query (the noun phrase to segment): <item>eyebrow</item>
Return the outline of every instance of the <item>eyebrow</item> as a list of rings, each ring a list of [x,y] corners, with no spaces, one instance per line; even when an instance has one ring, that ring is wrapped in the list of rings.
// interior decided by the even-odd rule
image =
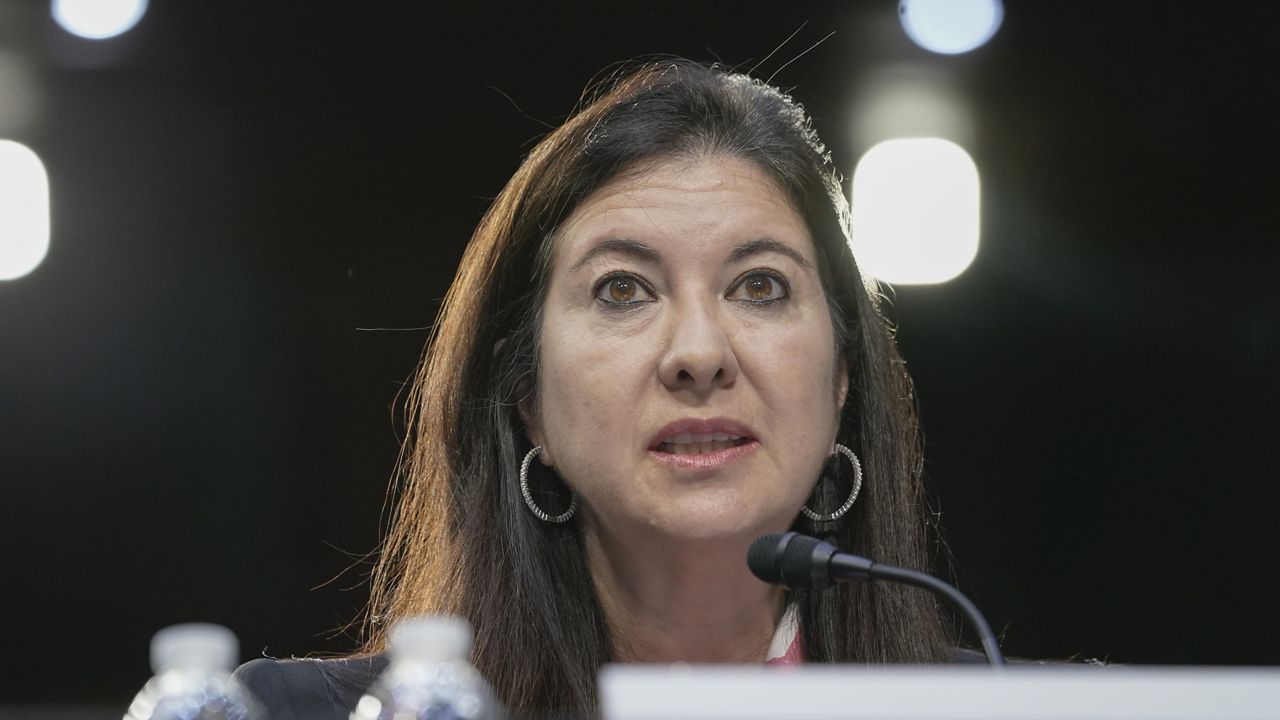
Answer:
[[[764,253],[776,253],[788,257],[802,267],[813,270],[813,264],[809,261],[799,252],[793,248],[779,241],[769,238],[759,238],[736,245],[730,254],[729,261],[735,262]]]
[[[653,248],[635,240],[620,238],[609,238],[598,243],[588,251],[570,268],[570,272],[577,271],[595,257],[610,253],[620,253],[651,264],[658,264],[661,260],[661,254]]]
[[[663,260],[661,254],[655,249],[639,241],[622,238],[609,238],[598,243],[589,250],[570,268],[570,272],[576,271],[598,256],[610,253],[618,253],[629,256],[643,262],[658,264]],[[813,264],[800,253],[786,244],[770,238],[758,238],[734,246],[729,256],[729,262],[738,262],[754,256],[766,253],[777,253],[789,258],[805,269],[813,269]]]

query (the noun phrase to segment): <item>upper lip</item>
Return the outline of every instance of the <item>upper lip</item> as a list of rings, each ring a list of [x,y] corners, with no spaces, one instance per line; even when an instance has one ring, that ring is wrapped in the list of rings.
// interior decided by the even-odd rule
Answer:
[[[687,433],[695,435],[707,435],[719,433],[740,437],[746,439],[755,439],[754,432],[746,425],[740,422],[725,418],[687,418],[672,422],[662,427],[653,437],[649,445],[649,449],[655,449],[664,442],[677,435]]]

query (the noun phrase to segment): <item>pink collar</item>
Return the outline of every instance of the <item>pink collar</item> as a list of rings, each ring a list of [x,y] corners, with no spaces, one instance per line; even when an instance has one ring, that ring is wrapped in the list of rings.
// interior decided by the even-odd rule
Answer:
[[[770,665],[798,665],[803,663],[803,651],[799,626],[797,605],[789,604],[777,626],[769,648],[765,664]]]

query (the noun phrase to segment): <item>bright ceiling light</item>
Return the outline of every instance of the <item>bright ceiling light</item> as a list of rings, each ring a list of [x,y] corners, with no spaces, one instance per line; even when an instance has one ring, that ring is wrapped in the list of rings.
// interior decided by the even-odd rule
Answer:
[[[0,281],[16,279],[29,273],[41,263],[48,252],[50,233],[49,192],[48,178],[43,164],[34,152],[22,144],[0,139]]]
[[[56,22],[70,33],[84,38],[97,40],[109,38],[126,32],[137,24],[147,9],[148,0],[52,0],[52,15]]]
[[[999,28],[1003,17],[1003,7],[1000,0],[899,0],[899,14],[904,30],[915,43],[932,52],[943,54],[958,54],[971,51],[987,42]]]
[[[970,265],[978,251],[980,186],[977,168],[968,153],[954,142],[937,138],[892,139],[875,145],[862,156],[854,172],[852,186],[850,247],[863,273],[892,284],[922,284],[941,283],[956,277]]]

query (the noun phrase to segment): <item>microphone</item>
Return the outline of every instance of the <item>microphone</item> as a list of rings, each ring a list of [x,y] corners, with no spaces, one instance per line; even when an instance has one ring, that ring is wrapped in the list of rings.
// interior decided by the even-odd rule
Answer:
[[[836,582],[855,582],[869,580],[885,580],[921,587],[944,597],[960,609],[976,630],[989,664],[998,669],[1004,666],[1004,659],[988,623],[974,604],[954,587],[925,573],[881,564],[860,556],[841,552],[834,545],[794,532],[782,534],[773,533],[762,536],[753,542],[748,551],[747,564],[753,574],[766,583],[784,585],[791,589],[831,586]]]

